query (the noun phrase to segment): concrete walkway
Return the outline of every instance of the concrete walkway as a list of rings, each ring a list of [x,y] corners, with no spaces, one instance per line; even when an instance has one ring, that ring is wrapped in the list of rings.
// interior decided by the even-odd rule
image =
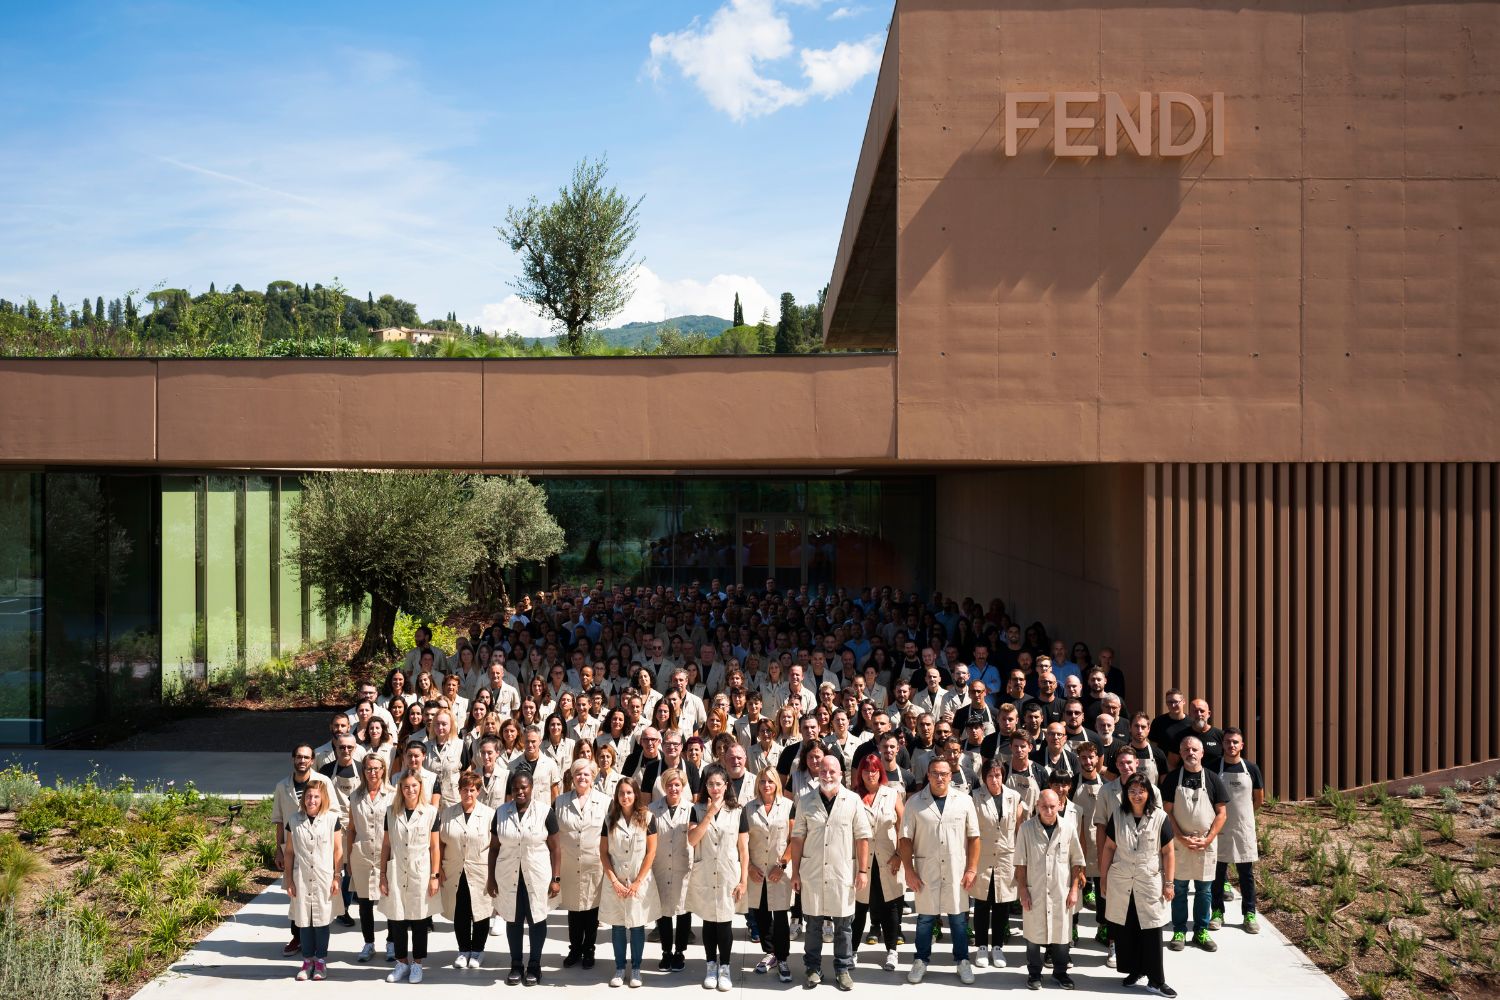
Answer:
[[[383,982],[390,967],[383,961],[384,923],[377,923],[377,956],[364,966],[352,961],[361,944],[358,930],[334,925],[328,981],[302,986],[292,981],[301,959],[280,956],[288,936],[287,899],[281,888],[268,889],[138,994],[139,1000],[263,1000],[270,990],[304,988],[327,1000],[365,1000],[373,994],[410,988]],[[1238,904],[1230,903],[1229,926],[1215,935],[1220,947],[1214,955],[1195,950],[1166,955],[1168,981],[1185,1000],[1264,1000],[1333,1000],[1346,995],[1265,920],[1259,937],[1241,932]],[[420,988],[438,990],[444,996],[490,997],[510,965],[503,937],[492,936],[483,969],[460,971],[445,967],[455,957],[451,926],[439,919]],[[544,960],[542,990],[582,989],[597,997],[612,992],[607,984],[614,963],[607,930],[601,930],[597,966],[591,970],[560,968],[567,935],[563,914],[553,913]],[[1120,975],[1105,966],[1102,947],[1092,941],[1093,917],[1084,914],[1084,939],[1075,950],[1076,996],[1148,996],[1143,988],[1125,990]],[[752,972],[761,950],[747,940],[742,920],[737,921],[735,989],[731,995],[802,992],[801,939],[793,939],[791,963],[796,980],[786,985]],[[860,946],[855,991],[870,997],[894,997],[904,981],[914,953],[910,943],[900,950],[900,971],[889,974],[878,967],[885,954],[873,946]],[[679,997],[702,996],[703,952],[699,944],[689,947],[687,971],[671,974],[655,972],[660,946],[647,943],[643,979],[654,993],[666,988]],[[1008,968],[978,970],[975,988],[1025,989],[1024,950],[1015,937],[1006,952]],[[924,986],[961,992],[946,942],[937,944]],[[820,996],[835,996],[831,980],[831,946],[824,946],[825,975],[830,977]],[[1045,974],[1043,992],[1063,995]],[[914,938],[910,917],[903,932],[909,942]]]
[[[290,772],[290,753],[117,750],[103,748],[87,750],[24,749],[0,751],[0,766],[18,765],[37,774],[44,785],[60,780],[77,783],[93,773],[100,784],[112,784],[119,776],[129,776],[138,789],[151,785],[165,786],[169,781],[181,786],[191,780],[200,792],[231,797],[258,798],[270,794],[276,783]]]

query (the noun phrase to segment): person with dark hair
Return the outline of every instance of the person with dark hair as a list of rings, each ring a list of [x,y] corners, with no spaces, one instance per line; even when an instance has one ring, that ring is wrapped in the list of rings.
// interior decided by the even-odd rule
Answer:
[[[599,852],[605,886],[600,905],[600,920],[609,923],[616,967],[609,986],[617,988],[628,983],[631,988],[639,988],[647,924],[653,920],[659,906],[652,870],[658,847],[657,824],[636,777],[624,778],[617,784],[601,830]]]
[[[703,986],[727,993],[733,988],[731,973],[733,917],[743,911],[749,870],[748,839],[748,820],[730,785],[727,773],[721,765],[713,764],[704,770],[701,782],[704,801],[694,808],[694,821],[686,836],[694,858],[688,886],[688,907],[703,920],[707,969]]]
[[[1009,914],[1017,895],[1014,877],[1015,838],[1026,815],[1019,792],[1005,785],[1006,767],[1002,759],[992,758],[981,764],[981,778],[972,795],[980,832],[981,850],[977,876],[968,893],[974,902],[976,951],[973,962],[976,967],[1004,968],[1006,964],[1002,949],[1009,937]]]
[[[512,771],[508,777],[510,799],[495,812],[489,851],[489,873],[488,894],[494,898],[494,913],[505,921],[511,964],[506,983],[534,985],[541,981],[541,957],[551,899],[560,893],[560,849],[556,826],[547,806],[533,800],[534,786],[532,775],[524,771]],[[529,956],[522,950],[529,931]]]
[[[438,821],[441,856],[441,908],[443,915],[453,922],[459,952],[453,964],[454,969],[481,969],[484,948],[488,938],[495,900],[488,893],[487,852],[495,810],[479,800],[483,782],[474,772],[462,772],[457,783],[459,801],[443,810]]]
[[[1175,894],[1174,833],[1170,819],[1154,800],[1152,783],[1142,773],[1134,773],[1124,780],[1123,799],[1106,822],[1100,851],[1101,889],[1106,902],[1104,916],[1108,922],[1118,970],[1126,975],[1124,986],[1133,987],[1144,977],[1152,992],[1172,999],[1177,994],[1164,979],[1161,929],[1170,919],[1169,907]]]
[[[1220,847],[1213,890],[1213,913],[1209,927],[1215,930],[1222,927],[1228,869],[1231,864],[1235,866],[1241,895],[1245,933],[1259,934],[1254,866],[1259,857],[1255,813],[1264,803],[1264,783],[1260,768],[1243,756],[1245,741],[1243,731],[1235,726],[1224,729],[1223,741],[1224,751],[1217,773],[1228,794],[1225,823],[1220,839]]]
[[[917,952],[906,981],[912,985],[922,982],[930,959],[934,925],[945,918],[952,936],[952,949],[960,981],[966,985],[974,983],[967,931],[968,893],[977,879],[980,850],[980,832],[972,798],[951,788],[952,767],[945,758],[935,757],[927,764],[927,785],[906,802],[899,848],[908,886],[914,892],[917,916],[915,948]]]
[[[284,846],[286,860],[285,885],[288,896],[291,921],[299,930],[303,962],[295,978],[299,981],[325,979],[330,927],[333,917],[344,912],[338,873],[343,865],[343,838],[338,811],[332,801],[331,789],[325,784],[310,784],[303,795],[298,812],[286,823]]]

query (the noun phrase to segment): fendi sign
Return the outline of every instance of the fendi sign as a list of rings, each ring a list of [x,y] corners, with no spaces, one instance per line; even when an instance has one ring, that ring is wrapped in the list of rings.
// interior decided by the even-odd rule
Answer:
[[[1138,92],[1133,114],[1119,92],[1010,92],[1004,96],[1004,146],[1006,156],[1018,156],[1021,134],[1039,129],[1046,111],[1036,105],[1051,105],[1052,151],[1057,157],[1091,157],[1101,154],[1099,143],[1070,141],[1070,133],[1091,133],[1102,124],[1103,156],[1117,156],[1123,141],[1139,156],[1181,157],[1195,154],[1211,136],[1210,155],[1221,156],[1224,152],[1224,93],[1215,91],[1210,98],[1212,128],[1210,133],[1208,114],[1201,99],[1185,92]]]

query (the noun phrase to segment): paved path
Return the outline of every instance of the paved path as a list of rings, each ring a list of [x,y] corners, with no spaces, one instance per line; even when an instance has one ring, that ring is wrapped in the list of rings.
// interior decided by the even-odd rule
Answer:
[[[290,750],[272,753],[189,751],[124,751],[105,748],[82,750],[51,750],[38,748],[0,751],[0,766],[16,764],[35,772],[45,785],[60,779],[74,783],[94,774],[100,783],[111,783],[121,775],[133,779],[138,790],[152,783],[164,787],[169,781],[181,786],[191,779],[201,793],[257,799],[268,794],[290,770]]]
[[[360,945],[359,930],[334,925],[328,981],[297,985],[291,980],[301,960],[281,958],[280,950],[287,938],[287,898],[280,888],[270,888],[139,993],[139,1000],[265,1000],[271,990],[307,989],[324,1000],[361,1000],[410,987],[386,984],[382,949],[368,966],[352,961]],[[1229,926],[1216,935],[1221,949],[1214,955],[1194,950],[1166,955],[1168,980],[1185,1000],[1332,1000],[1346,996],[1266,921],[1257,938],[1241,933],[1237,904],[1230,903]],[[443,967],[455,957],[451,926],[439,920],[421,989],[441,990],[441,996],[492,997],[509,964],[503,938],[491,937],[484,969],[459,971]],[[552,915],[540,991],[583,988],[593,997],[611,993],[622,1000],[629,990],[612,991],[606,986],[613,962],[607,930],[601,931],[597,966],[592,970],[560,968],[567,935],[563,914]],[[1092,915],[1084,915],[1087,938],[1075,951],[1076,996],[1149,996],[1143,989],[1125,990],[1117,973],[1105,967],[1102,947],[1091,942]],[[802,992],[801,939],[792,941],[793,984],[782,985],[772,976],[756,976],[751,972],[760,950],[746,939],[742,921],[737,921],[735,995]],[[664,988],[683,998],[702,995],[703,952],[696,943],[689,950],[687,971],[673,974],[655,972],[660,947],[647,943],[644,980],[655,996]],[[860,948],[855,992],[874,998],[896,997],[912,958],[912,946],[902,947],[900,972],[888,974],[876,964],[885,956],[871,945]],[[1007,950],[1008,969],[978,970],[975,988],[1024,990],[1024,948],[1013,944]],[[964,989],[955,976],[950,951],[940,942],[924,985],[954,994]],[[831,947],[825,945],[825,975],[831,974]],[[1062,996],[1044,975],[1044,993]],[[822,988],[824,997],[836,995],[830,982]],[[377,945],[384,944],[383,928],[377,925]],[[908,918],[905,935],[913,939],[912,921]]]

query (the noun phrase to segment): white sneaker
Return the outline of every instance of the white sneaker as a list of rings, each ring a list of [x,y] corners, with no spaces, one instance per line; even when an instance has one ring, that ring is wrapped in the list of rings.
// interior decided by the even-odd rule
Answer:
[[[974,984],[975,978],[972,966],[969,960],[963,960],[958,963],[957,970],[958,975],[961,982],[966,985]]]
[[[886,957],[883,967],[885,971],[896,971],[897,967],[897,953],[894,949],[888,951]]]
[[[802,936],[804,928],[802,919],[794,919],[790,924],[789,928],[791,937],[798,937]]]
[[[361,963],[369,962],[372,958],[374,953],[374,947],[373,943],[365,943],[362,948],[357,957],[357,961]]]
[[[464,952],[459,952],[457,956],[452,963],[450,967],[454,969],[465,970],[469,968],[468,955]]]
[[[717,992],[728,992],[732,989],[731,972],[730,966],[721,964],[718,971],[717,980]]]
[[[478,969],[482,968],[483,952],[471,952],[469,955],[469,968],[474,969]]]
[[[386,976],[386,981],[390,983],[396,983],[406,981],[409,975],[410,967],[407,963],[398,960],[395,965],[394,969]]]
[[[988,964],[988,958],[986,949],[981,948],[976,950],[972,961],[973,967],[980,969],[986,968]]]
[[[609,986],[612,988],[621,988],[624,984],[624,977],[622,971],[616,971],[609,981]]]
[[[990,956],[990,963],[993,968],[1005,968],[1006,964],[1001,947],[997,945],[991,947]]]
[[[908,984],[917,984],[921,983],[927,968],[927,963],[917,958],[913,962],[907,977]]]
[[[706,967],[706,974],[702,984],[703,989],[708,990],[713,990],[717,988],[718,976],[718,963],[710,961]]]
[[[1109,968],[1116,968],[1117,964],[1116,947],[1114,942],[1110,942],[1108,954],[1106,960],[1106,966]]]
[[[423,978],[423,966],[414,963],[410,965],[410,970],[408,980],[411,984],[416,984],[421,982]]]
[[[641,978],[639,969],[632,969],[628,981],[628,986],[633,989],[641,988],[643,984]]]

